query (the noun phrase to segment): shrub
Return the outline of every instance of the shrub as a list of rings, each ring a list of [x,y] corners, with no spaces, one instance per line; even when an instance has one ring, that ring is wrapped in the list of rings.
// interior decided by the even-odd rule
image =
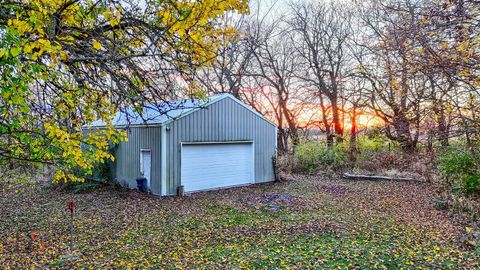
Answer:
[[[94,190],[105,185],[105,183],[103,182],[92,180],[85,180],[85,182],[74,182],[70,181],[65,183],[61,182],[54,185],[60,189],[70,191],[74,193],[86,193]]]
[[[373,173],[383,170],[388,169],[396,168],[404,162],[403,153],[400,148],[399,144],[387,138],[382,134],[380,129],[376,128],[368,131],[357,138],[355,161],[355,168]]]
[[[377,152],[373,152],[368,155],[362,154],[363,158],[357,161],[355,165],[358,169],[366,170],[372,173],[380,172],[385,170],[394,169],[398,169],[402,166],[405,161],[403,157],[401,152],[397,151],[391,151],[393,152],[385,151],[381,151]]]
[[[105,162],[96,164],[93,171],[92,178],[97,180],[104,181],[112,181],[112,169],[113,163],[109,160],[108,160]]]
[[[372,137],[370,138],[366,136],[360,136],[357,140],[357,146],[361,153],[362,152],[375,152],[389,148],[388,147],[388,143],[389,143],[386,139],[381,136]]]
[[[366,134],[363,136],[359,136],[357,140],[357,147],[359,152],[365,154],[363,155],[367,157],[371,157],[371,154],[374,153],[392,151],[399,151],[400,148],[398,143],[391,140],[380,134]]]
[[[112,181],[112,168],[113,164],[110,160],[105,162],[99,162],[95,163],[91,173],[88,173],[84,170],[80,168],[75,169],[73,172],[74,175],[85,180],[90,180],[88,179],[95,180],[104,182],[108,182]]]
[[[278,176],[283,173],[284,174],[290,174],[294,171],[296,170],[296,165],[295,158],[290,154],[286,154],[284,155],[280,155],[275,158],[275,168],[278,175],[276,176]]]
[[[341,145],[329,147],[325,142],[311,141],[307,141],[309,142],[304,142],[297,146],[294,156],[297,171],[309,173],[314,173],[318,171],[321,167],[328,166],[340,167],[347,163],[347,156],[343,149]]]
[[[364,136],[368,139],[371,139],[369,140],[376,138],[384,137],[384,129],[381,127],[370,127],[364,132]]]
[[[114,167],[114,162],[109,159],[104,160],[106,161],[96,162],[95,162],[92,170],[90,173],[84,172],[86,171],[78,167],[73,173],[74,175],[80,178],[87,179],[92,179],[104,182],[110,182],[113,180],[112,175]],[[115,145],[109,148],[108,152],[113,155],[117,146]]]
[[[439,155],[438,162],[439,160],[439,169],[442,175],[446,178],[448,183],[454,191],[458,191],[470,194],[480,194],[480,173],[478,159],[479,158],[470,153],[458,148],[449,148]]]

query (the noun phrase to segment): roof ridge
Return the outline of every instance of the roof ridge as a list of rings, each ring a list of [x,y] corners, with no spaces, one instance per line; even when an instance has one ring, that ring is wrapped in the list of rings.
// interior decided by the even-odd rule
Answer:
[[[256,111],[229,93],[220,93],[207,97],[204,102],[198,99],[188,99],[167,101],[161,104],[166,104],[169,106],[176,103],[177,105],[183,102],[192,102],[191,106],[174,108],[164,111],[163,113],[158,110],[160,106],[157,106],[150,108],[143,104],[142,113],[134,112],[131,108],[124,111],[120,111],[116,113],[112,120],[112,124],[117,127],[137,125],[165,125],[199,110],[226,98],[230,98],[231,99],[264,120],[275,126],[276,125],[260,113]],[[101,120],[97,120],[86,126],[87,127],[104,127],[106,124]],[[196,101],[201,101],[197,104],[193,103]]]

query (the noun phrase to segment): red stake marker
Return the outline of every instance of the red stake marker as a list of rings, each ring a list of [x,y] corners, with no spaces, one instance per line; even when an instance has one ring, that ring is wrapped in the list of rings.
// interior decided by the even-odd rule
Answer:
[[[73,251],[73,235],[74,231],[73,222],[73,216],[75,205],[74,201],[73,200],[69,200],[67,203],[67,210],[71,211],[70,212],[70,226],[69,224],[70,230],[70,243],[69,245],[70,249],[70,253],[74,252]]]
[[[71,214],[72,212],[72,215],[74,210],[75,204],[73,200],[69,200],[67,203],[67,209],[70,210]]]

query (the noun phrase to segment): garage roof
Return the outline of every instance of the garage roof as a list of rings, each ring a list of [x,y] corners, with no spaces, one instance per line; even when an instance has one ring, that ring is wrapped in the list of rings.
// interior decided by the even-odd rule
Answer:
[[[119,112],[113,117],[112,124],[115,126],[127,126],[150,125],[163,125],[201,109],[204,109],[208,106],[225,98],[230,98],[235,101],[273,125],[275,125],[259,113],[253,110],[228,93],[224,93],[222,94],[217,94],[206,98],[206,100],[190,99],[171,101],[159,104],[149,104],[144,106],[142,113],[135,112],[133,107],[127,109]],[[89,127],[104,127],[106,123],[102,120],[97,120],[86,126]]]

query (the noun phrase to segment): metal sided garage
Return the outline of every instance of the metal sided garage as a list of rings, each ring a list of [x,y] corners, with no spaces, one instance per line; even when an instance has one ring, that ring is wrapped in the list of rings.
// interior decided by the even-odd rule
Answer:
[[[219,94],[209,98],[205,101],[187,100],[188,106],[173,107],[171,103],[164,113],[145,109],[143,116],[129,119],[127,126],[125,117],[118,113],[113,122],[119,128],[127,128],[128,141],[121,143],[114,148],[115,160],[112,171],[112,177],[121,184],[133,188],[137,185],[135,179],[142,176],[146,178],[148,187],[153,194],[162,195],[175,195],[179,186],[183,186],[186,193],[273,181],[275,179],[273,163],[276,147],[276,126],[260,114],[229,94]],[[93,123],[90,127],[101,127],[102,123]]]

